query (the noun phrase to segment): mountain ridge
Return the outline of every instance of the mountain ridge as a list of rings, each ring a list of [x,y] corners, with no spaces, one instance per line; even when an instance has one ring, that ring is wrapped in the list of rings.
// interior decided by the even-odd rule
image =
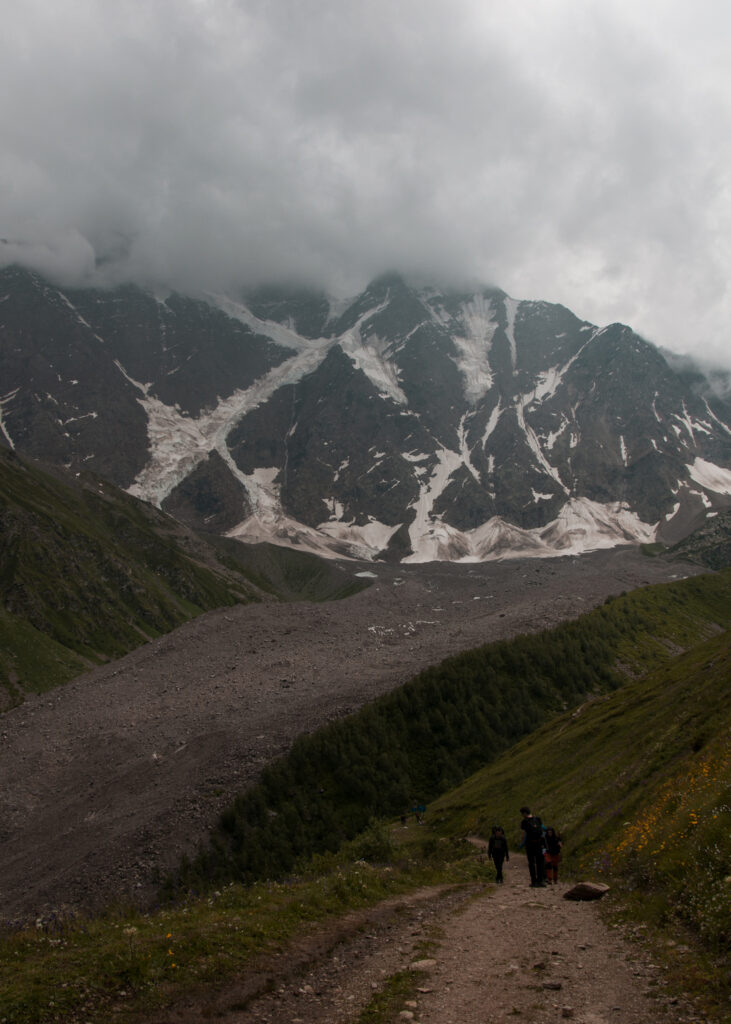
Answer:
[[[660,351],[620,323],[596,328],[561,306],[513,299],[496,287],[463,292],[411,285],[395,273],[378,278],[353,300],[334,303],[321,293],[270,288],[239,296],[155,296],[131,285],[111,292],[61,289],[13,267],[0,273],[2,359],[10,386],[0,400],[0,427],[7,443],[76,468],[85,465],[192,526],[247,540],[269,540],[335,557],[401,560],[484,560],[518,555],[544,557],[627,543],[680,541],[710,514],[731,506],[731,405],[671,368]]]

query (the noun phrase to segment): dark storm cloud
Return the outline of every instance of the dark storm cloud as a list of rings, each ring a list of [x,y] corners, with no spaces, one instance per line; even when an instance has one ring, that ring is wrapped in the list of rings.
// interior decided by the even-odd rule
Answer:
[[[520,6],[485,2],[288,0],[237,3],[220,0],[159,0],[155,3],[28,0],[5,17],[5,51],[0,71],[1,177],[0,260],[16,259],[77,281],[91,275],[225,289],[243,281],[292,276],[351,291],[388,266],[437,277],[491,279],[518,297],[553,299],[600,323],[619,318],[674,348],[727,351],[731,145],[726,6],[706,0],[689,11],[677,4],[546,0]]]

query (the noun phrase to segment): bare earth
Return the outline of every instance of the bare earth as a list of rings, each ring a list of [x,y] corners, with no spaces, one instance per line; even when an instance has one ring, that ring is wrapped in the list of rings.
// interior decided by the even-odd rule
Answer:
[[[593,607],[610,594],[700,571],[694,567],[645,558],[631,548],[582,556],[540,561],[524,560],[478,565],[352,566],[352,572],[369,570],[379,574],[373,586],[349,600],[327,604],[253,605],[212,612],[114,662],[0,716],[0,921],[13,922],[63,908],[93,908],[115,898],[146,900],[153,894],[152,873],[175,864],[182,852],[195,850],[233,794],[255,779],[264,764],[287,749],[297,735],[348,713],[448,655],[493,640],[544,629]]]
[[[145,1024],[200,1024],[213,1019],[229,1024],[344,1024],[355,1019],[394,974],[418,968],[416,998],[405,998],[396,1009],[400,1020],[428,1024],[502,1024],[517,1019],[546,1024],[568,1019],[578,1024],[671,1024],[690,1019],[690,1009],[668,995],[663,985],[661,967],[653,965],[626,933],[603,922],[598,904],[568,902],[561,897],[568,887],[561,883],[546,889],[530,889],[525,858],[515,853],[504,869],[505,885],[475,887],[470,891],[424,890],[316,930],[313,935],[218,991],[186,1000],[145,1020]],[[486,879],[495,877],[491,867],[486,866]]]

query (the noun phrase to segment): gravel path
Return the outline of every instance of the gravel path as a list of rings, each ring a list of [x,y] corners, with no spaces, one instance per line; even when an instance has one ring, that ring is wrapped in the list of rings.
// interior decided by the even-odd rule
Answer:
[[[233,983],[199,997],[188,999],[146,1020],[146,1024],[203,1024],[212,1018],[224,1024],[347,1024],[358,1019],[360,1013],[396,973],[418,969],[415,994],[397,1007],[398,1019],[406,1024],[498,1024],[526,1020],[539,1024],[570,1020],[578,1024],[676,1024],[696,1017],[665,990],[662,971],[621,929],[604,923],[598,903],[578,903],[561,898],[568,887],[562,883],[546,889],[530,889],[525,857],[514,853],[504,870],[506,883],[458,891],[425,890],[327,925]]]
[[[370,588],[345,601],[326,604],[252,605],[212,612],[114,662],[0,716],[0,920],[15,921],[62,908],[96,907],[113,898],[147,899],[153,893],[152,874],[176,863],[182,853],[194,851],[232,795],[256,778],[263,765],[286,749],[297,735],[344,715],[448,655],[493,640],[552,626],[601,602],[607,595],[700,571],[644,557],[631,548],[539,562],[524,560],[478,565],[352,566],[352,571],[374,571],[378,577]]]

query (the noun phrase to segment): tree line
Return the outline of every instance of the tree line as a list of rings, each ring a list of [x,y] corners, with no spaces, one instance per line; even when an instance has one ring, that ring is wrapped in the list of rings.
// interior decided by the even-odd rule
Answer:
[[[718,574],[650,588],[608,600],[603,607],[549,631],[485,645],[450,658],[426,670],[405,685],[363,707],[359,712],[298,738],[287,754],[264,769],[258,783],[234,799],[197,857],[184,860],[163,887],[167,893],[204,889],[233,880],[247,882],[290,874],[299,860],[318,852],[333,851],[363,830],[374,817],[395,816],[452,788],[557,713],[579,704],[587,695],[609,692],[625,680],[615,666],[619,649],[670,634],[677,625],[718,619],[718,608],[729,608],[731,576]]]

